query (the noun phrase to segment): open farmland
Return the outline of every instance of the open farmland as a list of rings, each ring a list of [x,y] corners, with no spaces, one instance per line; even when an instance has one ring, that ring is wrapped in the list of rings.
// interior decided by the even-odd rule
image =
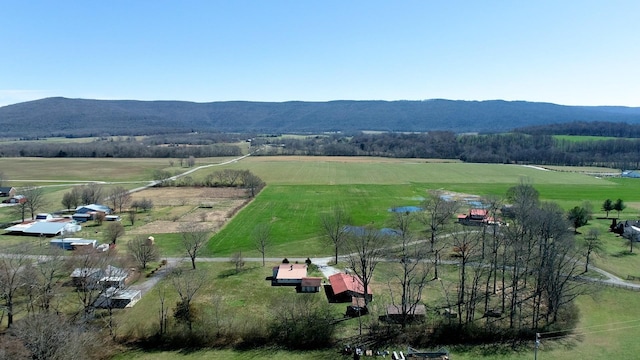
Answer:
[[[147,182],[153,179],[153,172],[159,170],[167,171],[172,174],[184,172],[186,168],[180,167],[177,159],[127,158],[0,158],[0,168],[4,172],[5,180],[11,186],[24,186],[36,183],[40,180],[48,180],[40,183],[45,183],[53,181],[63,183],[86,182]],[[230,158],[206,158],[197,160],[196,166],[220,163]]]
[[[257,223],[271,224],[273,243],[266,255],[270,257],[315,257],[331,255],[332,251],[318,234],[318,214],[337,204],[345,205],[356,223],[385,227],[389,214],[388,209],[395,206],[418,205],[428,190],[437,189],[463,194],[480,195],[504,195],[508,188],[522,181],[530,182],[540,193],[542,200],[556,201],[566,209],[591,200],[597,216],[605,216],[599,209],[604,198],[623,198],[628,207],[620,218],[637,218],[640,202],[637,179],[599,178],[578,173],[549,171],[516,165],[474,164],[417,159],[332,158],[326,157],[250,157],[241,161],[223,166],[203,169],[190,174],[194,179],[202,179],[211,172],[226,168],[250,170],[266,182],[268,186],[229,221],[229,214],[245,200],[241,190],[178,188],[155,188],[134,194],[135,199],[146,197],[154,201],[154,208],[134,226],[127,226],[127,238],[139,234],[154,234],[166,256],[181,256],[180,239],[176,233],[178,224],[185,222],[201,222],[200,212],[204,212],[212,230],[217,231],[201,256],[226,257],[240,250],[245,257],[259,256],[251,239],[251,232]],[[564,359],[578,356],[588,359],[592,355],[631,358],[640,350],[630,331],[620,329],[635,327],[640,315],[637,309],[638,293],[619,289],[600,289],[594,286],[593,293],[579,298],[581,336],[564,338],[557,342],[545,341],[539,355],[547,359]],[[250,298],[237,289],[252,288],[256,279],[264,279],[270,272],[250,263],[247,272],[240,276],[231,276],[230,264],[205,266],[222,273],[211,273],[213,287],[205,292],[201,301],[209,303],[213,293],[225,287],[236,290],[226,295],[227,303],[241,312],[252,307],[252,302],[259,298],[253,291]],[[605,243],[605,252],[595,258],[595,264],[620,276],[637,275],[637,256],[624,253],[627,248],[621,240],[606,232],[608,220],[592,220],[589,225],[601,229]],[[186,168],[170,167],[168,159],[155,160],[139,159],[132,164],[128,159],[105,159],[110,163],[105,166],[117,174],[109,175],[119,181],[148,181],[153,178],[145,176],[155,169],[181,171]],[[225,350],[147,353],[142,351],[128,353],[122,358],[174,358],[197,359],[211,358],[252,359],[272,358],[274,349],[244,351]],[[514,354],[507,348],[503,354],[487,348],[456,348],[453,353],[455,359],[526,359],[532,356],[530,348]],[[103,181],[93,170],[83,173],[79,167],[67,173],[55,171],[56,166],[64,165],[63,159],[50,159],[55,163],[45,165],[36,180],[54,179],[71,182],[78,178]],[[155,300],[151,294],[139,305],[122,313],[128,319],[155,319]],[[299,354],[277,350],[283,357],[329,359],[336,358],[335,350]],[[34,164],[22,172],[16,168],[4,171],[25,179],[38,173]],[[385,289],[388,275],[381,271],[374,280],[376,289]],[[68,164],[100,167],[101,159],[81,159],[80,163]],[[123,330],[136,332],[136,327],[153,326],[140,320],[140,324],[123,325]],[[196,166],[219,162],[219,159],[197,159]],[[5,165],[19,164],[18,159],[6,159]],[[259,288],[266,292],[272,290],[262,282]],[[353,331],[355,323],[344,324]]]

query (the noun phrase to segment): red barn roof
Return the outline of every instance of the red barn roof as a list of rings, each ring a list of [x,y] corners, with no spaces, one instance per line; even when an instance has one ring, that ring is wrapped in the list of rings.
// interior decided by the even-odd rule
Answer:
[[[364,294],[364,287],[362,282],[360,278],[354,275],[350,275],[342,273],[338,273],[333,275],[329,277],[329,281],[331,285],[333,291],[335,295],[348,291],[359,294]],[[372,291],[369,285],[367,293],[372,296]]]
[[[486,209],[479,209],[475,208],[477,209],[471,209],[470,211],[470,215],[473,216],[486,217],[488,212]]]

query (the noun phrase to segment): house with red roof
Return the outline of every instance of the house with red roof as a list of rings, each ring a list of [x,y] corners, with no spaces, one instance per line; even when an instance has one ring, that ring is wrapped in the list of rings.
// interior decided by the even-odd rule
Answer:
[[[308,277],[307,272],[308,264],[299,264],[283,263],[273,268],[272,285],[275,286],[296,286],[296,291],[304,293],[310,293],[319,292],[322,285],[322,277]]]
[[[283,263],[278,266],[273,268],[272,285],[289,285],[298,286],[302,284],[302,279],[307,277],[307,264],[299,264]]]
[[[491,217],[488,216],[488,210],[486,209],[474,208],[469,210],[469,214],[461,214],[457,216],[458,222],[464,225],[492,225],[496,224],[495,220]]]
[[[359,276],[341,273],[330,275],[329,280],[331,292],[329,297],[335,302],[352,302],[354,298],[363,298],[365,297],[363,281],[358,277]],[[367,290],[367,300],[371,302],[373,294],[370,285]]]

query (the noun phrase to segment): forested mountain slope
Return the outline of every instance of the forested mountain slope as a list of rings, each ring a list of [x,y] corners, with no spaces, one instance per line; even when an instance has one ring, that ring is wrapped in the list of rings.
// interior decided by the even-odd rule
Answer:
[[[502,132],[521,127],[577,121],[597,121],[631,123],[640,123],[640,108],[564,106],[555,104],[518,101],[456,101],[439,99],[422,101],[373,101],[287,102],[251,102],[241,101],[198,103],[179,101],[147,101],[70,99],[57,97],[0,107],[0,122],[5,137],[81,136],[158,134],[194,131],[223,132],[289,133],[348,132],[365,130],[388,131],[421,131],[446,130],[456,132]]]

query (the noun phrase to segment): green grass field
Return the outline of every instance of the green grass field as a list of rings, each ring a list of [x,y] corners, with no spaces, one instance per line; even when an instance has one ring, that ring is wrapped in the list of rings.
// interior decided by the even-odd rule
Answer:
[[[599,178],[569,171],[546,171],[524,166],[492,164],[468,164],[417,159],[341,158],[315,157],[250,157],[245,160],[221,167],[203,169],[191,175],[196,180],[222,168],[250,169],[269,185],[212,238],[202,255],[225,257],[241,250],[245,257],[259,255],[251,240],[251,233],[256,223],[269,223],[272,229],[273,244],[267,251],[267,257],[311,257],[332,255],[332,249],[321,239],[318,227],[319,214],[337,204],[345,206],[357,224],[373,224],[380,227],[386,226],[390,208],[395,206],[418,205],[428,191],[437,189],[475,195],[504,195],[507,189],[523,181],[529,182],[539,191],[542,200],[558,202],[565,210],[589,200],[598,218],[606,215],[599,210],[604,199],[623,199],[628,207],[619,217],[626,219],[637,219],[640,208],[640,183],[635,179]],[[585,328],[583,335],[577,339],[570,338],[552,342],[545,340],[539,354],[539,359],[596,358],[606,356],[617,358],[633,358],[640,349],[633,332],[636,319],[640,320],[639,293],[616,289],[604,289],[580,298],[578,302],[582,316],[580,326]],[[170,166],[169,159],[14,159],[0,158],[0,167],[13,186],[25,186],[19,180],[53,180],[62,182],[61,186],[46,187],[53,211],[59,209],[61,196],[77,180],[125,182],[130,189],[135,182],[151,181],[151,174],[158,169],[174,173],[186,169]],[[230,299],[230,306],[249,307],[255,302],[264,302],[263,296],[272,290],[263,280],[266,275],[258,264],[247,264],[248,271],[241,276],[228,276],[230,264],[208,264],[213,280],[201,301],[207,301],[215,293],[259,284],[251,293],[234,295]],[[231,359],[259,359],[279,356],[295,359],[334,359],[336,351],[317,352],[300,354],[271,349],[263,350],[258,349],[249,351],[143,352],[134,350],[120,358],[159,359],[179,358],[192,359],[226,358]],[[628,275],[640,276],[636,252],[629,254],[627,243],[607,231],[610,220],[593,219],[588,226],[580,229],[584,234],[589,227],[599,228],[604,244],[604,251],[593,258],[595,264],[624,278]],[[154,296],[144,298],[138,306],[124,312],[122,330],[135,332],[135,326],[155,317]],[[521,351],[486,355],[480,348],[470,349],[458,348],[453,351],[454,359],[527,359],[533,356],[532,348]],[[156,239],[165,256],[181,256],[182,249],[177,234],[156,234]],[[157,218],[169,218],[177,209],[157,208],[141,218],[136,226]],[[4,247],[16,246],[22,241],[20,237],[0,237]],[[217,163],[222,159],[198,159],[196,165]],[[0,220],[12,219],[5,209],[0,210]],[[101,229],[86,227],[86,236]],[[380,282],[387,276],[381,271]]]

